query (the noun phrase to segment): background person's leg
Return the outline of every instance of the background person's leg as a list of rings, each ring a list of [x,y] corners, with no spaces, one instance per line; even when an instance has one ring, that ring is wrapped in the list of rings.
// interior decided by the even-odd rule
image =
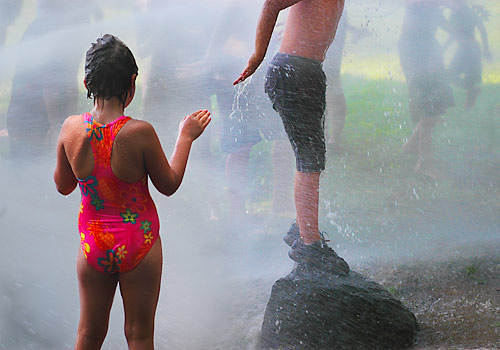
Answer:
[[[419,128],[418,149],[418,159],[415,168],[416,172],[436,178],[437,174],[433,162],[433,158],[431,154],[432,140],[432,133],[435,127],[438,118],[422,118],[417,125],[418,130]]]
[[[273,173],[273,182],[272,205],[272,213],[277,214],[282,214],[295,211],[295,210],[292,198],[292,185],[293,181],[294,159],[293,152],[288,141],[284,140],[274,141],[272,153]]]
[[[246,202],[249,184],[249,176],[248,171],[250,152],[253,144],[247,144],[239,147],[227,156],[225,167],[225,174],[227,185],[227,195],[229,206],[233,214],[241,217],[245,215],[247,211],[246,208]]]
[[[327,121],[330,129],[330,137],[328,138],[328,142],[333,152],[337,152],[341,151],[342,145],[342,133],[344,128],[347,112],[347,106],[343,88],[340,81],[340,77],[333,81],[332,85],[327,92]]]

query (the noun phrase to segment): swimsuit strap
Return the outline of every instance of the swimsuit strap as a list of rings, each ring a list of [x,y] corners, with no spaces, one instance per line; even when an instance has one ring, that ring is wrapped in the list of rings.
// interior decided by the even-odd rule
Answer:
[[[132,117],[123,116],[107,124],[101,124],[95,121],[93,117],[90,113],[84,113],[83,118],[89,140],[90,140],[93,152],[96,167],[110,167],[111,155],[114,141],[118,133],[121,129]]]

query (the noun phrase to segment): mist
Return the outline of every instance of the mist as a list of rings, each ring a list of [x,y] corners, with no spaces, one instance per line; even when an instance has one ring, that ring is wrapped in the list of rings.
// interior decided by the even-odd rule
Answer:
[[[76,256],[81,243],[76,224],[80,198],[78,189],[68,196],[57,194],[53,181],[56,139],[65,116],[84,113],[94,108],[83,84],[84,53],[97,38],[109,32],[124,41],[135,55],[139,68],[136,97],[125,114],[153,123],[168,158],[172,152],[181,118],[198,109],[210,109],[213,122],[194,144],[183,184],[173,197],[163,197],[150,182],[150,190],[158,209],[164,261],[161,291],[156,317],[155,344],[158,349],[256,349],[265,306],[274,281],[290,272],[293,266],[282,238],[295,218],[293,199],[294,155],[279,119],[264,91],[264,77],[268,62],[279,47],[279,30],[275,31],[265,61],[248,83],[232,86],[252,52],[256,26],[262,1],[187,0],[183,1],[86,1],[24,0],[18,9],[10,0],[1,0],[0,87],[0,197],[0,349],[73,349],[79,314]],[[407,9],[402,0],[346,1],[343,18],[323,65],[330,87],[339,68],[341,85],[330,90],[326,117],[327,165],[320,181],[320,229],[328,233],[329,245],[356,270],[380,264],[393,266],[496,254],[499,248],[500,170],[499,132],[500,128],[500,5],[494,0],[465,1],[481,19],[487,33],[491,58],[480,55],[482,78],[472,104],[465,83],[448,78],[455,105],[448,107],[433,132],[431,152],[436,165],[431,174],[414,172],[416,156],[402,151],[416,124],[411,118],[407,77],[401,63],[402,30]],[[127,347],[123,333],[123,307],[117,294],[113,307],[109,330],[103,349],[113,350]],[[447,75],[459,47],[446,30],[438,28],[434,37],[442,47],[443,75]],[[260,140],[250,139],[249,159],[228,168],[228,156],[238,157],[239,137],[256,127]],[[332,122],[332,113],[338,113],[338,94],[344,92],[347,116],[338,140],[332,141],[339,125]],[[249,128],[241,128],[248,113],[258,114]],[[444,5],[438,11],[449,20],[453,10]],[[484,54],[480,32],[475,36]],[[410,49],[422,49],[409,42]],[[230,127],[223,123],[230,116]]]

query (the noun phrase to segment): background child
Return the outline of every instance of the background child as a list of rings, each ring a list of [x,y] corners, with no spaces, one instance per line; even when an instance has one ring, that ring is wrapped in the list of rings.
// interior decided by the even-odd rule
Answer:
[[[398,47],[401,66],[407,82],[409,98],[409,111],[415,126],[411,135],[403,147],[404,152],[417,155],[417,161],[414,168],[415,172],[429,177],[436,180],[442,176],[436,165],[431,150],[434,130],[441,117],[446,114],[447,109],[455,105],[453,94],[446,73],[442,47],[436,36],[439,28],[449,31],[449,24],[441,12],[442,0],[406,0],[405,5],[405,12]]]
[[[476,11],[467,5],[464,0],[450,0],[450,7],[452,11],[449,18],[450,24],[450,39],[456,41],[457,47],[453,57],[448,68],[452,82],[465,89],[467,97],[466,96],[465,108],[469,109],[475,105],[476,99],[481,89],[480,86],[482,82],[482,55],[481,46],[475,36],[476,27],[480,34],[482,42],[483,52],[485,59],[491,60],[491,53],[489,47],[487,32],[482,19]]]
[[[57,190],[64,195],[71,193],[78,183],[82,194],[78,224],[81,238],[81,248],[78,255],[77,267],[80,299],[80,319],[75,349],[99,349],[106,337],[110,312],[116,288],[119,282],[125,313],[125,334],[130,349],[153,349],[154,318],[159,294],[162,265],[162,254],[157,211],[148,189],[148,176],[159,192],[168,196],[173,194],[179,187],[183,178],[192,142],[199,137],[210,122],[210,113],[206,110],[198,111],[184,118],[180,123],[177,141],[170,164],[165,156],[155,130],[149,123],[124,116],[124,110],[133,100],[138,69],[133,55],[126,45],[116,37],[108,34],[97,40],[87,52],[85,66],[85,85],[88,91],[88,97],[94,97],[94,109],[89,113],[68,117],[62,127],[57,146],[57,163],[54,175]]]

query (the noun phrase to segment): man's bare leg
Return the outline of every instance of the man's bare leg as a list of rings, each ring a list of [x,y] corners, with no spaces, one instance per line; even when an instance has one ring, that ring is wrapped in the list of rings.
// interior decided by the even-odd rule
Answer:
[[[313,265],[341,275],[348,274],[350,270],[349,265],[332,250],[332,249],[322,242],[322,237],[319,231],[318,222],[319,194],[319,186],[320,172],[310,173],[306,173],[297,171],[295,177],[295,202],[297,210],[297,223],[299,227],[300,235],[300,239],[295,240],[289,253],[290,258],[299,263],[309,263]]]
[[[297,217],[297,223],[299,227],[301,237],[305,244],[310,244],[315,242],[321,240],[321,236],[319,232],[318,216],[319,202],[319,186],[320,172],[308,173],[296,171],[295,178],[294,194]]]

